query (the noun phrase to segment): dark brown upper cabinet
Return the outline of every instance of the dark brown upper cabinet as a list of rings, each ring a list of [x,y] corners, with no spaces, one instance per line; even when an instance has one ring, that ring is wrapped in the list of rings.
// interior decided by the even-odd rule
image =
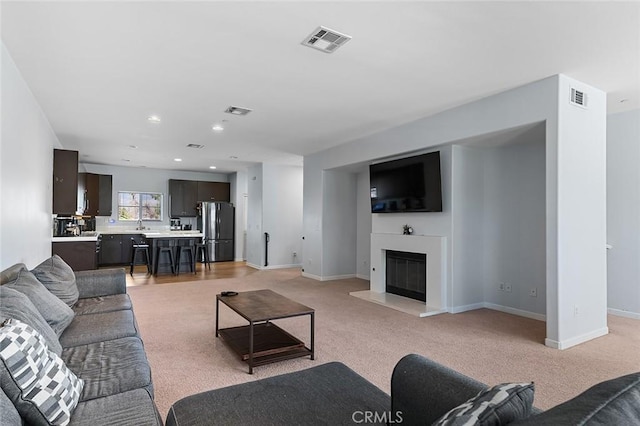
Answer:
[[[80,173],[78,178],[79,184],[79,188],[84,186],[84,199],[82,205],[84,215],[97,216],[111,216],[112,212],[112,176],[108,175],[89,173]],[[78,193],[81,193],[80,188]]]
[[[53,192],[52,213],[60,215],[72,215],[76,213],[77,205],[78,177],[78,151],[54,149],[53,160]]]
[[[169,182],[169,205],[170,217],[194,217],[198,215],[197,204],[202,201],[221,201],[230,202],[230,184],[227,182],[217,182],[178,180],[171,179]]]
[[[230,202],[230,184],[227,182],[212,182],[198,181],[197,184],[197,201],[221,201]]]
[[[170,217],[194,217],[198,215],[197,208],[197,181],[181,180],[175,180],[171,179],[169,182],[169,207]]]

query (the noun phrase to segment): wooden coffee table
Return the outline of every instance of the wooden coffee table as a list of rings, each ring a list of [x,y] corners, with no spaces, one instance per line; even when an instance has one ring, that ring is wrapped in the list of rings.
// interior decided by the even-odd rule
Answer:
[[[216,295],[216,337],[219,337],[249,365],[249,374],[253,374],[253,367],[283,360],[307,356],[314,360],[314,309],[308,307],[285,297],[270,290],[257,290],[253,291],[241,292],[234,296]],[[293,317],[310,315],[310,347],[306,347],[303,342],[270,321],[274,320]],[[219,316],[220,302],[234,311],[248,321],[250,325],[244,326],[219,329]]]

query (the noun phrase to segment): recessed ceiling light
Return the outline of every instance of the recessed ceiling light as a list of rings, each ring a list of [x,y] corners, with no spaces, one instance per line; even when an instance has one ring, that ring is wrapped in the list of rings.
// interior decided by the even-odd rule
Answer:
[[[252,111],[251,109],[240,107],[233,106],[229,106],[224,112],[229,113],[235,115],[246,115]]]
[[[204,147],[204,145],[189,143],[191,144],[187,144],[186,147],[191,148],[200,149]]]
[[[233,156],[229,156],[230,159],[236,159],[239,157],[235,156],[231,155]]]
[[[174,161],[176,162],[180,162],[183,160],[180,158],[174,158]]]
[[[630,100],[628,99],[624,98],[626,99],[622,99],[618,102],[623,103],[627,102]]]
[[[128,159],[122,159],[122,161],[126,162],[130,162],[132,160]]]
[[[155,123],[160,123],[161,121],[160,117],[156,115],[152,115],[148,117],[147,116],[147,120],[150,122]]]
[[[224,127],[222,125],[218,124],[214,124],[212,127],[212,130],[218,132],[220,132],[224,130]]]
[[[129,148],[133,149],[137,149],[139,147],[135,145],[129,145]]]
[[[215,169],[218,167],[214,166],[209,166],[210,169]]]

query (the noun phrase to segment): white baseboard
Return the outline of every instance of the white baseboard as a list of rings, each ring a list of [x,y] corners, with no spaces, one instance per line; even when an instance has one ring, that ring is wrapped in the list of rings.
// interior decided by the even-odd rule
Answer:
[[[592,332],[586,334],[561,341],[558,341],[547,338],[545,340],[545,345],[555,349],[563,350],[605,335],[609,333],[608,327],[604,327],[599,329]]]
[[[466,305],[453,307],[449,310],[451,314],[455,314],[469,311],[479,309],[486,308],[485,303],[478,303],[474,304]]]
[[[356,278],[362,279],[368,281],[370,280],[370,276],[369,275],[357,274],[356,273]]]
[[[280,269],[296,268],[300,268],[303,266],[300,264],[285,264],[283,265],[270,265],[262,268],[263,270]]]
[[[355,278],[356,276],[356,274],[344,274],[346,275],[326,276],[322,277],[321,280],[322,281],[330,281],[335,280],[346,279]]]
[[[455,314],[478,309],[485,308],[499,311],[511,314],[533,319],[542,321],[546,321],[546,315],[536,313],[519,309],[509,307],[486,302],[478,303],[454,307],[448,310],[450,313]]]
[[[321,277],[317,275],[311,274],[303,271],[301,274],[304,277],[312,279],[319,281],[322,281]]]
[[[303,266],[300,264],[276,265],[262,266],[260,266],[246,262],[248,263],[246,265],[255,269],[262,270],[284,269],[293,268],[300,268]]]
[[[511,314],[520,316],[536,320],[542,321],[546,321],[546,315],[532,312],[514,308],[509,307],[485,302],[484,304],[486,308],[504,312]]]
[[[305,277],[320,281],[327,281],[338,280],[343,279],[356,278],[355,274],[340,275],[332,276],[320,276],[312,274],[306,272],[302,272],[302,276]]]
[[[611,315],[640,320],[640,313],[633,312],[629,311],[620,310],[612,308],[608,308],[608,314],[612,314]]]

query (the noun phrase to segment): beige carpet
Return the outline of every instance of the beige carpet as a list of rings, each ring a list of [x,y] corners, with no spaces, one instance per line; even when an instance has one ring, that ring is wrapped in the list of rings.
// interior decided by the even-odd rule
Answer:
[[[545,409],[571,398],[597,382],[640,370],[640,321],[609,316],[609,335],[563,351],[544,347],[545,326],[542,322],[485,309],[453,315],[449,314],[419,318],[349,296],[349,292],[368,289],[368,282],[357,279],[321,282],[301,277],[299,270],[283,270],[261,271],[239,278],[132,287],[128,288],[152,369],[157,403],[163,419],[173,402],[190,394],[298,370],[331,361],[341,361],[389,394],[392,369],[401,357],[409,353],[420,353],[488,384],[510,381],[532,381],[536,383],[535,406]],[[254,375],[247,374],[247,366],[215,336],[215,294],[225,290],[243,291],[268,288],[316,309],[316,361],[302,358],[254,368]],[[281,326],[306,342],[310,339],[308,316],[275,321]],[[222,305],[220,316],[221,327],[247,324],[236,314]]]

